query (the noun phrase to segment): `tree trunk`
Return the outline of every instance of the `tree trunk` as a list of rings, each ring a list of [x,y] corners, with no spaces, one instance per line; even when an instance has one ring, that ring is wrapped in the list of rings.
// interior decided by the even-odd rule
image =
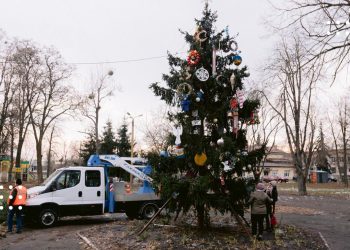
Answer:
[[[346,163],[344,159],[344,166],[342,168],[342,174],[343,174],[341,178],[342,181],[347,188],[349,186],[347,174],[347,165],[345,165]]]
[[[202,229],[204,228],[205,215],[204,210],[204,205],[200,205],[196,207],[197,217],[197,223],[199,228]]]
[[[16,157],[15,161],[15,165],[16,169],[21,167],[21,153],[24,141],[23,139],[19,139],[17,149]],[[16,171],[16,178],[20,178],[20,177]],[[10,172],[12,173],[12,170],[13,164],[10,168]]]
[[[307,195],[306,186],[306,179],[307,179],[303,174],[299,174],[297,179],[298,187],[298,194],[301,195]]]
[[[10,153],[10,166],[9,166],[11,171],[8,172],[8,181],[11,182],[12,180],[12,171],[14,160],[14,138],[15,140],[14,135],[14,126],[12,122],[11,123],[11,136]]]
[[[39,140],[36,146],[37,156],[37,178],[38,184],[41,184],[43,181],[42,163],[42,155],[41,140]]]

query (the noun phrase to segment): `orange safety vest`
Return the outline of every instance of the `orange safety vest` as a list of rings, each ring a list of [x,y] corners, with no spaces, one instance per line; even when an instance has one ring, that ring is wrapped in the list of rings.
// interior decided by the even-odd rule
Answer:
[[[13,204],[15,206],[25,205],[26,204],[27,194],[27,190],[25,186],[20,185],[15,187],[16,191],[17,189],[17,195]],[[7,202],[8,204],[10,203],[10,199],[9,197]],[[11,194],[12,196],[12,192],[13,192],[12,190]]]

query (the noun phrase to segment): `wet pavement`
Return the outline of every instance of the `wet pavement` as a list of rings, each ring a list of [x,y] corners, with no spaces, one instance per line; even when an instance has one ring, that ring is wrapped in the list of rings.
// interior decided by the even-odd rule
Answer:
[[[296,226],[311,230],[322,235],[331,250],[346,250],[350,249],[350,200],[344,200],[337,198],[318,196],[295,196],[291,195],[289,196],[280,196],[276,206],[283,206],[296,208],[293,213],[287,212],[276,213],[278,219],[285,224],[292,224]],[[316,213],[303,213],[303,208],[312,209]]]

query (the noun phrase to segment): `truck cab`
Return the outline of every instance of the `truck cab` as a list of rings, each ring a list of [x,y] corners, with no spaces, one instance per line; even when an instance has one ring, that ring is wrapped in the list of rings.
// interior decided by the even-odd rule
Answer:
[[[67,167],[58,169],[47,178],[40,186],[36,186],[28,189],[28,196],[25,214],[27,219],[31,219],[39,222],[42,226],[49,227],[55,224],[60,217],[80,215],[98,215],[104,213],[105,205],[105,173],[103,167],[89,167],[75,166],[73,167]]]

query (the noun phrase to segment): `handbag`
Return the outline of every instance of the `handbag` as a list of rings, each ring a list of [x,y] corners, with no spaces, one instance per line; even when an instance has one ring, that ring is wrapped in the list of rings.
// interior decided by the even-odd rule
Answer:
[[[273,226],[277,225],[277,220],[274,214],[271,214],[271,225]]]

